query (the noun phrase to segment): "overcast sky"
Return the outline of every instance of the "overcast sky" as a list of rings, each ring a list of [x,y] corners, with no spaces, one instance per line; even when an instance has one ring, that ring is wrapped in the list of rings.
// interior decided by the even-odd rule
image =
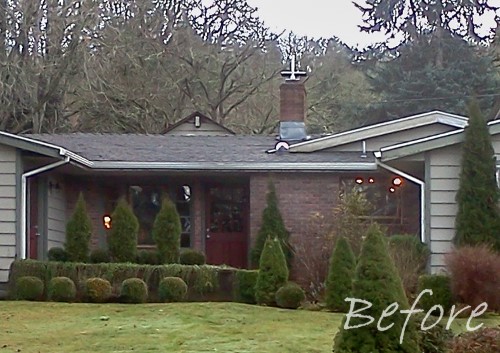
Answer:
[[[299,35],[304,35],[317,38],[321,37],[328,38],[336,36],[349,45],[354,46],[358,44],[364,46],[377,41],[382,41],[384,37],[378,34],[361,33],[358,27],[361,23],[361,12],[352,4],[352,0],[306,0],[302,1],[282,0],[246,0],[252,7],[258,7],[258,15],[270,28],[279,33],[283,30],[290,30]]]

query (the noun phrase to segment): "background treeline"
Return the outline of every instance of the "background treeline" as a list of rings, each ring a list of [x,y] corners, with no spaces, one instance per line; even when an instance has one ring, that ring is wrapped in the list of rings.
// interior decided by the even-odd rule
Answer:
[[[146,0],[136,1],[116,0],[0,0],[0,130],[17,133],[66,132],[136,132],[161,133],[170,124],[198,110],[239,133],[270,133],[276,128],[279,105],[280,73],[291,55],[297,55],[302,68],[307,70],[308,125],[311,133],[333,132],[388,119],[437,109],[465,115],[465,105],[472,96],[477,97],[484,113],[491,119],[500,114],[500,31],[495,28],[479,33],[482,16],[490,15],[489,22],[498,25],[497,9],[489,5],[489,1],[455,6],[453,11],[442,2],[390,0],[358,1],[365,18],[365,31],[383,31],[392,37],[391,41],[361,50],[348,47],[337,38],[317,39],[296,36],[292,33],[272,33],[258,17],[255,9],[244,0],[205,1],[201,0]],[[404,7],[412,2],[411,12]]]

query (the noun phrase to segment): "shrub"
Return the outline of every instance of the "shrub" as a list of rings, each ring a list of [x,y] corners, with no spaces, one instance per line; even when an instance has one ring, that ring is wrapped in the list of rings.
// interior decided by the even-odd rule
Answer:
[[[120,297],[121,300],[127,303],[145,303],[148,298],[148,289],[146,283],[142,279],[138,278],[130,278],[123,281],[121,286]]]
[[[399,353],[399,352],[412,353],[419,353],[417,330],[411,321],[406,328],[404,339],[400,345],[400,336],[406,317],[398,311],[408,309],[409,305],[395,267],[388,253],[387,244],[379,227],[375,224],[368,229],[367,236],[363,243],[354,278],[352,289],[352,297],[369,301],[372,305],[369,312],[372,317],[379,318],[384,310],[395,301],[399,305],[398,309],[390,318],[392,327],[384,331],[377,330],[377,322],[354,329],[344,329],[346,318],[345,316],[340,328],[334,339],[334,353],[370,352]],[[350,320],[350,326],[365,324],[367,320],[355,317]]]
[[[33,276],[24,276],[17,279],[15,286],[15,295],[16,299],[21,300],[41,300],[43,297],[44,287],[44,283],[40,278]]]
[[[260,261],[259,272],[255,288],[255,296],[257,304],[271,305],[275,305],[275,299],[276,291],[288,281],[288,269],[283,251],[282,250],[280,241],[276,238],[272,239],[268,238],[263,249]]]
[[[50,280],[48,287],[48,298],[53,301],[60,302],[70,302],[75,300],[76,294],[76,287],[74,283],[70,278],[66,277],[55,277]]]
[[[394,235],[389,238],[389,249],[391,257],[394,262],[399,275],[401,279],[407,296],[413,296],[417,290],[419,276],[425,273],[425,271],[430,252],[427,245],[420,242],[420,240],[417,236],[409,234],[404,234],[400,235]]]
[[[439,322],[436,325],[429,329],[425,330],[418,328],[418,332],[419,344],[422,353],[445,353],[448,345],[450,341],[453,337],[452,331],[446,329],[446,327]],[[419,326],[425,317],[425,314],[415,314],[415,321]],[[432,322],[428,319],[425,324],[425,326],[429,326]]]
[[[204,265],[206,262],[205,256],[202,252],[192,249],[186,249],[180,252],[180,263],[186,265]]]
[[[178,263],[180,254],[180,239],[182,228],[179,215],[177,211],[176,206],[165,194],[162,200],[162,206],[155,219],[152,230],[152,235],[157,247],[158,255],[158,259],[160,263]]]
[[[137,236],[139,228],[139,222],[131,209],[125,200],[121,199],[118,203],[111,217],[112,219],[111,228],[109,232],[108,245],[110,253],[114,260],[118,262],[134,262],[136,259]]]
[[[150,250],[142,249],[137,251],[137,258],[136,262],[139,264],[157,265],[159,261],[158,260],[158,254],[156,251]]]
[[[88,260],[89,246],[89,242],[91,238],[92,230],[92,226],[91,221],[87,213],[86,208],[85,201],[82,193],[80,193],[73,214],[67,224],[66,229],[66,238],[65,249],[68,254],[69,260],[76,262],[85,262]]]
[[[256,304],[255,295],[255,287],[257,280],[258,275],[258,271],[254,270],[239,270],[235,273],[234,292],[234,301],[251,304]]]
[[[160,282],[158,291],[159,297],[162,302],[178,302],[182,301],[186,297],[188,288],[186,284],[182,278],[176,277],[164,277]]]
[[[423,275],[419,278],[418,285],[418,291],[419,293],[426,289],[430,289],[433,291],[433,295],[423,295],[421,298],[419,303],[422,309],[424,309],[426,313],[435,305],[441,305],[441,306],[446,314],[448,312],[453,304],[453,301],[450,284],[450,278],[445,275]],[[433,312],[439,315],[438,310]]]
[[[500,311],[500,296],[498,295],[500,286],[500,254],[496,253],[488,247],[483,245],[474,247],[466,246],[456,249],[445,257],[445,262],[450,275],[452,292],[455,298],[459,301],[474,307],[483,302],[487,302],[490,309]]]
[[[284,308],[292,309],[296,309],[300,306],[302,301],[304,301],[305,297],[304,291],[297,283],[290,282],[285,285],[279,288],[276,294],[276,302],[279,307]]]
[[[476,331],[463,333],[453,339],[449,345],[449,353],[498,353],[500,350],[500,327],[494,328],[482,327]]]
[[[347,312],[349,308],[349,303],[345,301],[345,298],[350,297],[352,284],[352,280],[354,276],[355,268],[356,264],[354,255],[348,242],[343,236],[338,239],[330,260],[330,268],[326,284],[326,304],[327,308],[334,311]]]
[[[98,303],[103,303],[107,301],[111,298],[112,292],[112,287],[109,281],[101,278],[97,278],[89,278],[85,280],[84,290],[84,294],[85,298],[91,302]]]
[[[95,249],[91,251],[90,256],[90,262],[95,264],[100,263],[108,263],[111,261],[109,252],[107,250],[103,249]]]
[[[290,269],[291,264],[292,252],[288,239],[289,237],[289,233],[286,229],[278,206],[278,202],[274,185],[270,180],[268,187],[267,202],[266,208],[263,210],[262,217],[262,224],[257,235],[255,244],[251,252],[251,260],[254,267],[258,266],[265,243],[269,237],[275,237],[279,240],[286,259],[287,265]]]
[[[49,261],[53,261],[64,262],[69,261],[69,254],[67,253],[65,249],[58,247],[52,247],[54,248],[49,249],[47,255],[48,255],[48,259]]]

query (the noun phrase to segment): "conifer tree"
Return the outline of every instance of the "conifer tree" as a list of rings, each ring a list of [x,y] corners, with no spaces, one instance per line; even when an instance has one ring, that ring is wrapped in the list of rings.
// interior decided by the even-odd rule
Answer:
[[[500,194],[496,180],[496,164],[491,139],[486,122],[482,115],[477,102],[472,102],[469,107],[469,124],[465,131],[465,138],[462,149],[462,158],[459,189],[456,196],[458,207],[456,222],[456,233],[454,241],[457,246],[465,245],[491,244],[500,252],[500,218],[498,205]]]
[[[176,208],[175,204],[171,201],[169,197],[165,195],[162,201],[162,206],[155,219],[152,230],[152,235],[157,247],[158,257],[160,263],[178,263],[180,255],[180,239],[182,228],[179,215]]]
[[[330,260],[330,266],[326,283],[326,304],[327,308],[334,311],[347,312],[349,308],[349,303],[345,301],[345,298],[350,297],[351,294],[352,282],[354,275],[356,263],[355,257],[348,242],[344,237],[340,237],[337,242]]]
[[[74,212],[66,227],[66,236],[65,249],[69,257],[69,260],[76,262],[84,262],[88,260],[89,250],[89,243],[92,233],[92,223],[87,213],[85,201],[82,193],[80,193],[76,204]]]
[[[367,236],[363,243],[354,278],[351,297],[368,301],[373,305],[363,311],[363,315],[369,315],[376,319],[369,325],[351,329],[344,329],[346,318],[345,316],[340,329],[334,339],[334,353],[371,353],[375,352],[394,353],[419,353],[417,332],[413,322],[409,322],[402,342],[400,345],[400,335],[407,315],[400,314],[400,309],[408,309],[409,305],[395,267],[389,255],[386,242],[378,225],[374,224],[369,228]],[[377,322],[384,310],[395,301],[399,304],[398,310],[387,319],[383,326],[389,326],[389,321],[394,324],[390,329],[383,331],[377,329]],[[349,326],[365,324],[367,319],[354,317],[350,319]],[[355,310],[359,308],[362,304],[357,303]]]
[[[137,239],[139,227],[139,223],[137,218],[128,204],[124,199],[120,199],[115,209],[111,215],[112,221],[108,239],[108,245],[110,253],[114,260],[118,262],[135,262],[137,251]]]
[[[257,236],[254,247],[251,252],[251,258],[253,266],[257,266],[259,263],[263,247],[268,237],[275,237],[279,239],[289,268],[290,269],[292,253],[290,245],[288,241],[289,233],[286,229],[278,206],[278,202],[274,185],[271,180],[268,185],[267,204],[262,215],[262,224]]]
[[[265,242],[259,265],[259,271],[255,287],[255,296],[257,304],[271,305],[275,305],[275,295],[279,288],[287,283],[289,273],[285,257],[280,242],[277,238],[272,239],[269,237]]]

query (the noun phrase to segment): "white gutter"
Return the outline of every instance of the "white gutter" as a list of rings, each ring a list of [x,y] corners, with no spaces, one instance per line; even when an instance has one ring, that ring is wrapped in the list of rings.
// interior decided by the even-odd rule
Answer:
[[[20,247],[20,259],[27,259],[27,238],[28,237],[27,230],[27,178],[32,176],[58,167],[65,164],[69,163],[71,159],[69,155],[65,155],[65,159],[27,172],[23,173],[21,177],[21,228],[20,232],[21,236]]]
[[[374,154],[377,157],[376,164],[381,167],[404,178],[409,180],[420,186],[420,193],[421,197],[420,204],[420,224],[421,230],[420,239],[422,243],[425,243],[425,186],[425,182],[419,179],[400,170],[386,164],[380,161],[381,154],[379,152]]]

